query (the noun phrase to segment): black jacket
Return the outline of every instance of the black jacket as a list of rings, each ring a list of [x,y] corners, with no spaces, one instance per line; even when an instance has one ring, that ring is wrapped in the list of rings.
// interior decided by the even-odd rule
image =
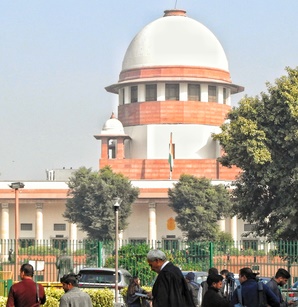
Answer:
[[[202,305],[202,307],[229,307],[229,301],[221,295],[220,290],[216,289],[212,287],[209,287],[203,298]]]
[[[174,266],[170,261],[159,273],[155,282],[153,286],[152,292],[153,298],[153,307],[195,307],[193,300],[184,277],[181,271],[178,267]]]

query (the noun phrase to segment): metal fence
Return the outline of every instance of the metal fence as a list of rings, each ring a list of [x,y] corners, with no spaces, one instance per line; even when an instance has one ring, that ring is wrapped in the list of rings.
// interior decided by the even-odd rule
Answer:
[[[146,260],[146,255],[149,249],[153,247],[162,249],[166,252],[168,259],[178,266],[183,270],[206,271],[211,267],[216,267],[220,270],[226,269],[237,274],[241,267],[250,267],[254,272],[259,272],[261,276],[273,276],[279,267],[287,269],[292,275],[291,283],[298,279],[298,241],[287,242],[283,241],[270,243],[257,241],[223,242],[188,242],[176,240],[166,240],[154,242],[133,242],[123,241],[119,242],[119,266],[128,269],[132,275],[137,273],[143,277],[143,284],[150,284],[155,273],[149,274],[150,270]],[[81,267],[115,267],[115,245],[113,241],[103,242],[95,240],[72,241],[55,239],[42,241],[28,240],[19,240],[17,245],[18,251],[16,260],[15,256],[16,242],[12,240],[0,240],[0,272],[10,272],[13,280],[17,280],[20,266],[24,263],[29,262],[35,267],[35,281],[53,282],[58,281],[60,276],[71,271],[78,273]]]

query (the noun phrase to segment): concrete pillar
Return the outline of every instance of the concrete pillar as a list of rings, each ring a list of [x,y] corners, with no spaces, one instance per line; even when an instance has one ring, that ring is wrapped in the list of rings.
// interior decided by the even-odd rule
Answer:
[[[69,232],[70,244],[71,244],[70,248],[73,252],[74,251],[77,249],[77,224],[73,223],[70,223],[69,228],[69,230],[70,234]]]
[[[165,101],[165,83],[157,83],[157,101]]]
[[[150,247],[153,246],[151,247],[155,248],[155,246],[157,238],[157,234],[156,217],[156,203],[154,202],[149,202],[149,219],[148,228],[149,226],[148,232],[148,236]]]
[[[124,139],[122,138],[118,138],[117,141],[117,147],[116,158],[118,159],[122,159],[126,158],[124,156]]]
[[[38,203],[35,205],[36,209],[36,223],[35,230],[35,240],[40,241],[44,239],[43,234],[43,205],[42,203]]]
[[[106,159],[108,159],[108,139],[106,138],[102,138],[101,141],[101,158]]]
[[[9,234],[9,204],[7,203],[2,203],[1,205],[2,209],[1,222],[1,236],[2,244],[0,244],[0,248],[1,260],[3,261],[7,261],[8,257],[8,250],[9,250],[8,246]]]
[[[226,225],[225,227],[226,223],[226,220],[225,219],[221,219],[220,221],[219,219],[219,223],[218,221],[219,225],[220,231],[226,232]]]
[[[201,84],[201,101],[204,102],[208,102],[208,84]]]
[[[235,216],[231,218],[231,233],[232,237],[235,242],[235,245],[237,240],[238,240],[237,227],[237,216]]]
[[[180,101],[187,101],[188,99],[188,84],[186,83],[180,83],[179,86],[180,92],[180,96],[179,94]]]
[[[2,203],[2,210],[1,227],[1,239],[4,240],[8,240],[9,238],[9,207],[8,203]]]
[[[145,101],[145,97],[146,91],[145,84],[139,84],[138,87],[138,102],[143,102]]]

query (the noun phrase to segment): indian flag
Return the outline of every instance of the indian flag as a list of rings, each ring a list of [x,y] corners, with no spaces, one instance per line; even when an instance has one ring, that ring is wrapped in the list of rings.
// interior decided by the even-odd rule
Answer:
[[[170,165],[170,171],[172,172],[174,164],[173,153],[173,148],[172,137],[172,133],[171,131],[170,136],[169,152],[169,154],[168,161]]]

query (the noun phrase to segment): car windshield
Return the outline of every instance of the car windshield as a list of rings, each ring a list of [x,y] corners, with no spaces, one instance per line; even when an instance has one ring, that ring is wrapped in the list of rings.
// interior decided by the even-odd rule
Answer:
[[[79,273],[81,276],[79,282],[92,283],[115,283],[115,273],[111,271],[112,272],[104,271],[84,271]],[[118,279],[119,283],[121,281],[121,277],[119,273],[118,275]]]

